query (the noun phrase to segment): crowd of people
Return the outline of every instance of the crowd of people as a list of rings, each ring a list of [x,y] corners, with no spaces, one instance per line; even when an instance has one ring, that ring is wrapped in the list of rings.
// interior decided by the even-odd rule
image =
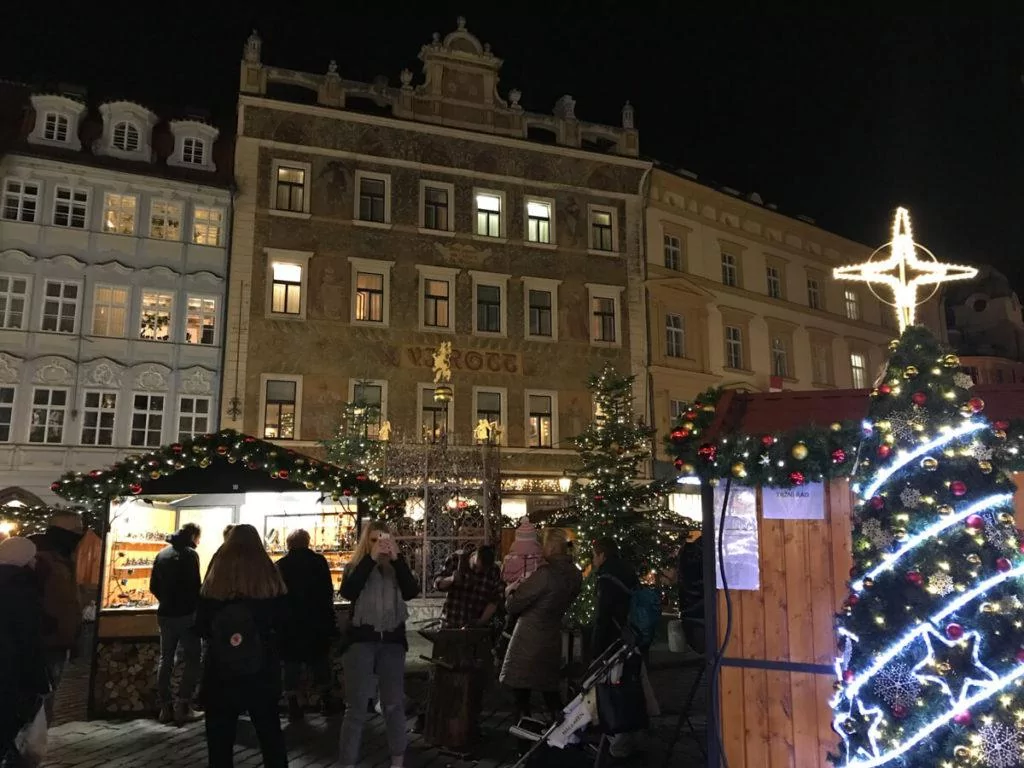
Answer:
[[[324,557],[311,549],[309,533],[297,529],[287,539],[287,554],[275,564],[267,554],[259,533],[250,525],[230,526],[203,576],[196,549],[203,531],[193,523],[183,525],[154,560],[150,589],[159,602],[160,661],[156,679],[160,722],[180,724],[204,717],[210,768],[232,767],[237,721],[246,712],[257,735],[266,768],[283,768],[288,762],[279,709],[283,696],[291,722],[303,720],[300,692],[305,669],[325,715],[335,711],[332,647],[341,640],[345,697],[339,751],[342,768],[358,764],[363,729],[374,706],[383,715],[392,768],[402,768],[407,745],[405,681],[407,603],[419,594],[419,584],[384,523],[364,524],[357,547],[344,572],[340,594],[351,606],[344,632],[339,632],[330,569]],[[440,622],[446,629],[496,628],[499,681],[512,692],[516,719],[532,716],[534,694],[540,694],[548,718],[555,719],[562,708],[562,631],[565,615],[580,591],[583,578],[570,553],[570,543],[564,531],[549,528],[542,537],[525,521],[500,567],[493,546],[456,552],[433,583],[446,596]],[[82,530],[76,518],[56,517],[44,535],[0,541],[0,599],[12,615],[0,637],[0,671],[5,689],[0,697],[0,757],[2,767],[17,766],[16,736],[43,708],[50,719],[54,692],[76,640],[81,614],[72,555]],[[639,585],[634,568],[620,557],[614,540],[596,541],[592,555],[598,594],[591,653],[596,656],[620,636],[630,608],[630,592]],[[172,695],[173,669],[179,655],[183,672]],[[612,744],[625,751],[624,739]]]

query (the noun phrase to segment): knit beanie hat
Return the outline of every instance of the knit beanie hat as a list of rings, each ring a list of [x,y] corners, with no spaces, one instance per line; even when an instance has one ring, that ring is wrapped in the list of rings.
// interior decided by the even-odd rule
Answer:
[[[0,542],[0,565],[11,565],[21,567],[27,566],[35,559],[37,550],[36,545],[27,538],[19,537],[11,537]]]
[[[510,548],[509,553],[513,555],[532,556],[539,555],[542,550],[538,537],[536,527],[527,519],[524,520],[516,530],[514,542]]]

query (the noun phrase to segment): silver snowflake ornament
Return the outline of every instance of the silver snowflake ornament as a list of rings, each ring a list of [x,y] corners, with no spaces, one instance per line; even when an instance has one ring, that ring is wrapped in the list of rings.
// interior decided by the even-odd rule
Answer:
[[[910,411],[899,411],[891,414],[887,417],[890,427],[890,432],[898,441],[905,442],[913,440],[915,433],[915,425],[917,421],[916,415]]]
[[[901,502],[906,506],[911,508],[916,507],[921,503],[922,494],[917,489],[911,488],[906,488],[901,492],[900,497]]]
[[[981,758],[981,764],[991,768],[1018,768],[1022,761],[1022,735],[1020,731],[998,722],[994,722],[981,727],[978,732],[980,742],[978,746]]]
[[[871,519],[864,522],[861,526],[861,534],[866,537],[873,546],[878,549],[884,549],[891,545],[893,541],[892,535],[882,527],[879,521],[875,519]]]
[[[970,375],[961,371],[954,374],[953,377],[953,383],[958,387],[962,389],[971,389],[974,385],[974,380]]]
[[[979,461],[990,461],[993,456],[993,449],[980,442],[976,441],[969,446],[969,455]]]
[[[907,664],[900,662],[895,662],[884,667],[876,676],[874,682],[874,692],[891,707],[901,706],[908,707],[916,700],[921,688],[920,682]]]
[[[939,596],[945,596],[950,594],[956,589],[952,577],[946,572],[940,571],[931,576],[928,581],[927,586],[928,591]]]

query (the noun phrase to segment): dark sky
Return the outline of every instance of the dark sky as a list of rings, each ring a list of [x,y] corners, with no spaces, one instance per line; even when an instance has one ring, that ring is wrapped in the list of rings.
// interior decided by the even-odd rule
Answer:
[[[526,109],[550,112],[560,94],[572,94],[580,119],[617,123],[625,99],[635,104],[643,154],[697,172],[701,180],[759,194],[788,213],[805,213],[826,227],[874,246],[885,241],[892,209],[899,203],[911,207],[917,238],[944,259],[989,262],[1004,270],[1024,295],[1024,86],[1022,82],[1022,15],[895,17],[881,14],[856,18],[803,14],[701,16],[711,4],[678,1],[658,4],[593,2],[503,3],[501,15],[472,10],[479,3],[414,3],[437,12],[407,11],[399,3],[366,3],[380,9],[351,12],[352,0],[266,4],[211,0],[190,4],[107,3],[66,5],[84,10],[59,12],[51,3],[21,3],[0,29],[0,77],[23,79],[55,78],[87,85],[94,97],[128,96],[149,104],[202,104],[229,122],[236,92],[242,43],[253,25],[264,36],[264,62],[321,73],[334,57],[343,77],[366,80],[385,73],[394,85],[403,66],[420,73],[416,54],[434,31],[448,33],[460,12],[468,15],[468,27],[505,60],[500,89],[521,88]]]

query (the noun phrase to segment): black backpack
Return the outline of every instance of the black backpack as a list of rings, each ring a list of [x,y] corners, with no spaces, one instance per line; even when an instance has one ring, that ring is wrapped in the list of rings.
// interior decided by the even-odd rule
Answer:
[[[266,664],[265,643],[251,609],[245,601],[234,601],[226,604],[213,617],[211,625],[211,653],[215,674],[221,678],[228,679],[253,675],[262,671]]]

